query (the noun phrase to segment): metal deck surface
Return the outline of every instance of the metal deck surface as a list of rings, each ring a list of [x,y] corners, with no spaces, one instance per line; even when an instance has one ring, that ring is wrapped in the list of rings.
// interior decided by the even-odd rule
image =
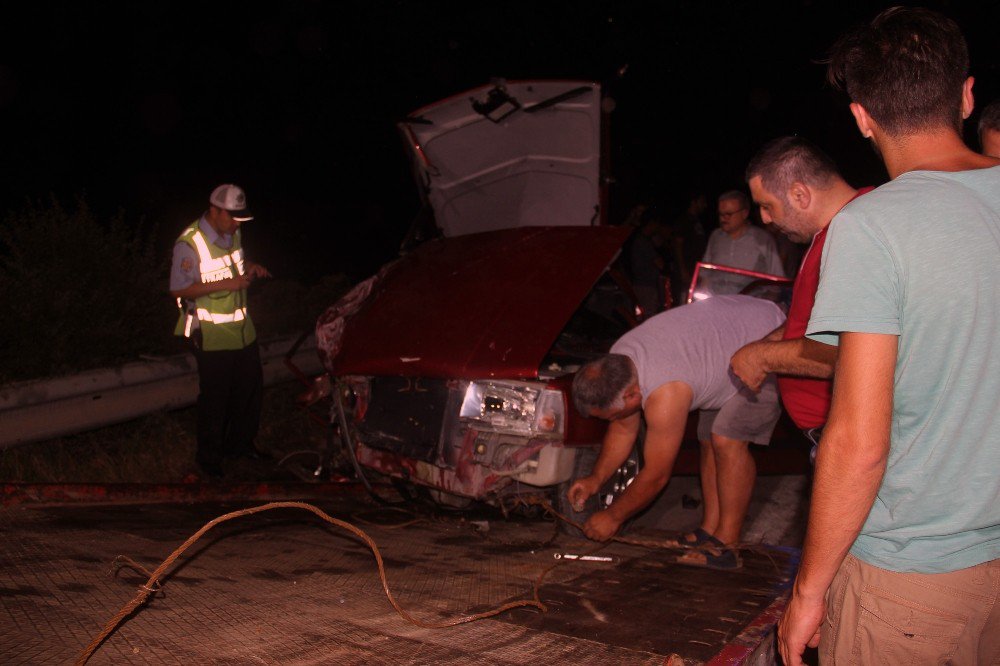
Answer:
[[[669,563],[670,553],[613,543],[599,553],[619,558],[613,563],[564,561],[548,573],[539,593],[549,612],[521,609],[447,629],[423,629],[396,614],[383,592],[373,554],[361,540],[303,510],[276,509],[222,523],[196,542],[168,570],[161,589],[117,628],[91,658],[90,664],[501,664],[552,663],[595,664],[734,663],[719,653],[739,654],[770,629],[795,566],[794,550],[745,554],[741,572],[720,572]],[[264,503],[202,502],[190,504],[100,504],[0,508],[0,662],[7,664],[71,663],[148,578],[127,568],[110,575],[115,556],[126,555],[151,571],[206,522],[224,513]],[[315,506],[366,531],[378,544],[386,563],[389,586],[403,608],[421,620],[433,622],[487,610],[512,599],[531,599],[533,582],[554,563],[553,553],[593,549],[593,543],[556,534],[552,522],[428,517],[407,527],[389,527],[410,517],[376,507],[362,497],[313,500]]]

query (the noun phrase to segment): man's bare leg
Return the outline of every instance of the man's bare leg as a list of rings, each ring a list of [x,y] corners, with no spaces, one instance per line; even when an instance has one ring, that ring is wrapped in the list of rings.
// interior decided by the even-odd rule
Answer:
[[[700,482],[702,493],[703,515],[700,528],[708,533],[714,535],[719,526],[720,511],[716,457],[712,441],[700,441]],[[693,540],[693,535],[688,535],[687,540]]]
[[[710,449],[714,455],[714,468],[703,463],[702,470],[713,469],[716,492],[716,504],[718,508],[718,517],[716,529],[709,532],[722,543],[733,546],[739,543],[743,524],[754,484],[756,473],[756,465],[749,451],[748,442],[727,438],[714,434]],[[710,557],[715,558],[722,556],[725,550],[706,544],[698,549],[690,551],[679,557],[678,562],[691,564],[706,565]],[[732,563],[738,565],[738,559]]]
[[[720,511],[715,455],[711,441],[700,441],[700,460],[699,475],[702,494],[702,507],[703,511],[700,529],[713,536],[719,524]],[[677,543],[681,545],[696,545],[699,537],[692,531],[679,536]]]
[[[713,532],[714,536],[727,545],[739,544],[743,525],[756,478],[756,464],[749,450],[748,442],[729,438],[712,433],[715,457],[719,510],[719,518],[717,530]]]

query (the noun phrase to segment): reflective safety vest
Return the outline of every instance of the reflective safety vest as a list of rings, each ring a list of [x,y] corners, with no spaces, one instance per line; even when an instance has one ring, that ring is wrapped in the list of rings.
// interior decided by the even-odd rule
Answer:
[[[247,289],[232,291],[218,291],[190,300],[177,299],[180,315],[174,334],[190,338],[199,327],[201,331],[200,348],[206,351],[242,349],[256,340],[255,328],[247,312]],[[177,242],[185,242],[197,252],[201,283],[211,283],[245,274],[240,231],[235,231],[231,248],[227,249],[210,242],[199,228],[199,221],[195,221],[180,234]]]

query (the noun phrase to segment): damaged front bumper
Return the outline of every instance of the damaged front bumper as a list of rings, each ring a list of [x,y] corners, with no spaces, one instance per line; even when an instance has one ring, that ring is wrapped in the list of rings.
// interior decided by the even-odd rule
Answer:
[[[564,393],[541,382],[445,380],[417,378],[351,376],[340,379],[341,398],[349,415],[351,437],[358,463],[375,471],[460,496],[482,499],[490,495],[517,492],[517,484],[527,484],[535,489],[569,481],[573,473],[576,449],[564,445],[566,402]]]

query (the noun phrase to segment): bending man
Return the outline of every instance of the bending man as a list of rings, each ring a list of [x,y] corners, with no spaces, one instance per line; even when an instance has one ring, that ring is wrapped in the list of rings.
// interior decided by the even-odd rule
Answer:
[[[774,381],[767,382],[756,395],[742,387],[729,370],[729,359],[738,348],[776,328],[785,317],[776,304],[749,296],[729,295],[710,298],[663,312],[622,336],[611,348],[611,353],[584,365],[573,378],[573,401],[581,413],[610,421],[599,456],[590,475],[574,481],[567,494],[577,508],[596,493],[627,458],[639,434],[641,418],[645,418],[644,467],[622,495],[611,506],[590,516],[583,528],[587,537],[605,541],[617,533],[624,521],[650,504],[667,484],[683,438],[689,410],[700,409],[698,429],[704,513],[699,529],[683,538],[688,545],[709,546],[686,554],[679,562],[718,568],[740,568],[741,562],[733,547],[738,543],[757,472],[748,443],[767,444],[780,413]]]

